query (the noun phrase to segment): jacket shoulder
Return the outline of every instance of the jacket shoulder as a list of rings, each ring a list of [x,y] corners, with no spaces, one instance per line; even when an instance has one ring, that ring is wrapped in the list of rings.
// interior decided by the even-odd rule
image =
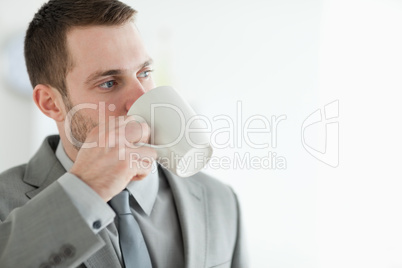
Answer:
[[[193,182],[201,185],[209,192],[220,194],[227,194],[232,195],[234,194],[232,188],[228,185],[217,179],[203,172],[201,172],[197,174],[196,175],[189,178],[187,178],[193,181]]]
[[[25,163],[26,164],[19,165],[6,170],[1,173],[0,174],[0,181],[1,181],[12,176],[16,176],[20,175],[21,178],[24,175],[27,164]]]
[[[9,169],[5,171],[0,174],[0,219],[4,219],[14,208],[19,207],[25,204],[29,200],[25,194],[34,188],[34,187],[24,182],[23,180],[26,170],[27,164],[23,164]]]
[[[1,194],[3,189],[11,187],[13,185],[18,185],[22,183],[23,183],[23,179],[26,171],[27,164],[21,164],[23,165],[16,166],[0,173],[0,196],[2,196]]]

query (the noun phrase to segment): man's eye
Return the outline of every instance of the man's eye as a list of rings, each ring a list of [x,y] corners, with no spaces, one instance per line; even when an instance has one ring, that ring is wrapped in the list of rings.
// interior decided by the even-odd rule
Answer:
[[[110,81],[105,82],[99,85],[99,87],[106,89],[110,89],[111,88],[115,85],[117,84],[114,80],[110,80]]]
[[[153,73],[153,70],[148,70],[143,72],[142,72],[137,75],[138,78],[145,78],[149,76],[152,71]]]

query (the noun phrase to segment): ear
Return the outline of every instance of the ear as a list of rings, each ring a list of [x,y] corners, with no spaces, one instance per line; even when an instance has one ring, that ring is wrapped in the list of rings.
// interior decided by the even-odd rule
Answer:
[[[64,121],[66,112],[65,106],[61,94],[57,90],[47,85],[39,84],[34,88],[33,97],[34,101],[43,114],[53,119],[57,122],[61,122]]]

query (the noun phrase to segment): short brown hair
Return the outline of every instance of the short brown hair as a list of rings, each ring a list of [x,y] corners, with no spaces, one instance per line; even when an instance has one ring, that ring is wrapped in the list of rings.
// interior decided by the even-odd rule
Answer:
[[[74,27],[98,25],[120,25],[134,18],[136,11],[127,5],[117,0],[50,0],[41,7],[35,15],[27,30],[25,39],[24,50],[26,64],[31,83],[33,87],[39,84],[45,84],[56,88],[64,98],[68,97],[65,78],[69,70],[73,67],[73,63],[69,55],[67,45],[67,32]]]

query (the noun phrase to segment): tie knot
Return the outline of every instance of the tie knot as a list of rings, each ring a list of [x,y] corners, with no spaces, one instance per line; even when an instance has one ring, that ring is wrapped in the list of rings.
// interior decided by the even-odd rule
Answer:
[[[131,212],[129,204],[129,192],[125,189],[117,195],[110,200],[109,203],[112,208],[116,213],[120,215],[125,214],[131,214]]]

